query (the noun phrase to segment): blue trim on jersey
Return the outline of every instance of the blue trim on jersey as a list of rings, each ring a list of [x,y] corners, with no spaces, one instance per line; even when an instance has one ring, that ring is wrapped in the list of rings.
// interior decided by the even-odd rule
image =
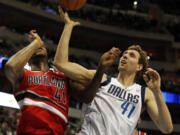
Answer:
[[[145,95],[146,87],[143,87],[142,85],[141,90],[141,96],[142,104],[142,108],[144,105]]]
[[[109,76],[107,76],[107,80],[102,83],[101,83],[100,87],[103,86],[104,86],[110,83],[111,81],[111,77]]]

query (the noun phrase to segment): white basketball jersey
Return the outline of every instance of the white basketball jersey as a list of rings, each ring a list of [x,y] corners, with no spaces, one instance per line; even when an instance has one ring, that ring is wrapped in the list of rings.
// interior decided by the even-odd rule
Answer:
[[[107,77],[107,80],[103,83],[101,85],[98,92],[93,100],[90,104],[83,104],[84,122],[82,128],[79,134],[77,135],[133,135],[134,130],[140,115],[142,106],[142,101],[144,101],[144,98],[145,88],[140,86],[140,85],[135,83],[131,86],[127,88],[124,88],[116,78],[113,78]]]

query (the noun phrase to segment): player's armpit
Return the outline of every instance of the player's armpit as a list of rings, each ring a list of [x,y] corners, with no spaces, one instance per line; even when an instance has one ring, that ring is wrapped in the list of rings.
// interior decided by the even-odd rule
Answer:
[[[80,102],[84,102],[85,95],[84,94],[85,86],[84,86],[80,83],[76,82],[72,80],[71,79],[69,85],[70,83],[70,89],[69,89],[70,91],[70,95],[74,98]]]

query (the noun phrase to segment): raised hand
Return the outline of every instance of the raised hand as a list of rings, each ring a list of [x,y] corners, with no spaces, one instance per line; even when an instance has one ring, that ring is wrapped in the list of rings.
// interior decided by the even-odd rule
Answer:
[[[159,73],[151,68],[148,68],[144,75],[143,76],[144,79],[148,87],[154,92],[160,92],[161,83],[161,79]],[[151,78],[148,78],[148,74],[149,76]]]
[[[36,30],[31,30],[29,36],[30,37],[28,37],[31,42],[34,40],[38,40],[36,41],[38,42],[40,47],[44,46],[44,43],[36,32]]]
[[[118,58],[121,52],[118,48],[113,47],[112,49],[107,52],[106,52],[101,56],[100,61],[100,66],[102,66],[103,70],[107,70],[105,69],[107,68],[117,61]]]
[[[74,26],[80,25],[80,22],[76,22],[71,20],[67,12],[64,13],[63,8],[62,10],[61,6],[58,6],[58,8],[61,18],[65,23],[66,24],[68,24]]]

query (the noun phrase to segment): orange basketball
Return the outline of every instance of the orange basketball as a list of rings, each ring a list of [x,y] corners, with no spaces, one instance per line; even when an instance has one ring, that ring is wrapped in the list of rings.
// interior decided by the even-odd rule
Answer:
[[[86,2],[86,0],[59,0],[61,6],[66,9],[69,10],[77,10],[81,8],[82,6],[83,8],[83,6]]]

